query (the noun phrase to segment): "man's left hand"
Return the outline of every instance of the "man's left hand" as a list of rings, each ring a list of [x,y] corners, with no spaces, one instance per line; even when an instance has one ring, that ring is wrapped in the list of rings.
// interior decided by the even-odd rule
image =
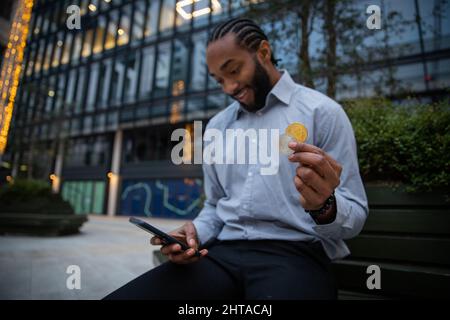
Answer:
[[[295,152],[288,157],[290,161],[299,163],[294,180],[295,185],[300,194],[300,200],[301,204],[305,210],[317,210],[321,208],[327,199],[340,184],[340,177],[342,170],[342,166],[335,160],[321,149],[313,145],[304,143],[290,142],[289,147]]]

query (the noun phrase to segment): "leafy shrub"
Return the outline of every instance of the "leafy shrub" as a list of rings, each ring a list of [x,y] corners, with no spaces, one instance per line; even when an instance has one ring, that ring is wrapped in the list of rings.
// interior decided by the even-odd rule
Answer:
[[[395,105],[391,101],[383,99],[365,99],[345,102],[344,107],[352,123],[357,141],[359,162],[361,173],[365,182],[378,181],[400,182],[406,185],[408,191],[428,191],[438,189],[448,189],[450,185],[450,110],[449,101],[432,104]]]
[[[68,202],[62,199],[61,194],[54,194],[48,184],[44,182],[35,180],[17,180],[12,184],[5,185],[0,191],[0,213],[35,213],[58,214],[74,214],[74,210]]]

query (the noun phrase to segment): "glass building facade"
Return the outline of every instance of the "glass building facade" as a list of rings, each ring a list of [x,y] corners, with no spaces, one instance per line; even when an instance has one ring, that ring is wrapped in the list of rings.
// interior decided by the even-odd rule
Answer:
[[[182,1],[169,0],[40,0],[35,3],[27,42],[23,75],[16,103],[13,125],[9,140],[7,158],[12,164],[14,175],[48,180],[51,174],[58,179],[58,187],[64,198],[71,202],[78,213],[138,215],[193,218],[201,208],[203,193],[201,165],[173,165],[170,159],[171,149],[177,142],[170,141],[171,134],[175,128],[191,128],[194,120],[206,121],[232,102],[209,75],[205,61],[206,41],[214,25],[229,18],[245,14],[251,4],[264,1],[216,0]],[[418,30],[407,31],[402,37],[391,37],[391,47],[406,42],[413,46],[407,54],[395,57],[396,75],[403,83],[417,92],[424,91],[424,63],[433,75],[429,90],[440,93],[448,87],[450,75],[449,16],[437,18],[433,10],[439,1],[420,1],[422,16],[435,29],[425,36],[425,51],[420,51]],[[271,42],[277,57],[281,58],[280,67],[288,70],[295,79],[299,79],[298,69],[299,61],[297,52],[300,41],[298,33],[292,32],[289,37],[277,37]],[[374,95],[373,85],[366,83],[367,77],[340,75],[337,99]],[[66,11],[72,4],[80,9],[81,29],[69,29],[66,24],[71,14]],[[408,15],[415,15],[414,0],[394,1]],[[321,34],[313,32],[311,36],[311,56],[320,48]],[[373,77],[384,69],[385,64],[367,66],[367,74]],[[298,16],[287,13],[285,21],[295,29],[299,27]],[[263,28],[269,32],[277,27],[277,22],[266,18],[262,19]],[[364,16],[365,4],[357,2]],[[323,90],[319,76],[317,88]]]

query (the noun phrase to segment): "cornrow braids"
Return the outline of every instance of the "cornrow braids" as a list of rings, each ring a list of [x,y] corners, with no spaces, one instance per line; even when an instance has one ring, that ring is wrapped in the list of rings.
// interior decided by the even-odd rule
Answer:
[[[209,38],[207,43],[208,45],[213,42],[222,38],[230,33],[234,33],[236,36],[238,44],[243,47],[253,52],[254,52],[259,48],[261,41],[266,40],[267,42],[268,38],[262,29],[252,20],[245,18],[234,18],[219,24],[215,27]],[[278,64],[278,60],[274,56],[273,51],[271,57],[271,61],[275,66]]]

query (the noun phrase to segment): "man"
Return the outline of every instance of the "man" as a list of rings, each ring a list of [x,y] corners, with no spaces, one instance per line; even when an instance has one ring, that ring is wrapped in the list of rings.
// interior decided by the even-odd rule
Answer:
[[[129,298],[168,299],[336,299],[336,289],[330,270],[330,261],[346,256],[349,252],[343,240],[357,235],[362,228],[368,213],[366,197],[359,173],[354,135],[351,125],[345,113],[337,103],[318,92],[294,83],[287,71],[278,71],[266,34],[250,19],[232,19],[217,26],[209,38],[207,49],[207,63],[210,74],[221,86],[224,92],[237,100],[210,120],[207,127],[224,131],[229,128],[254,129],[277,128],[283,132],[291,122],[301,122],[309,131],[306,143],[291,142],[289,146],[294,152],[290,157],[280,157],[279,170],[276,175],[259,175],[259,165],[203,164],[206,199],[204,207],[196,219],[171,232],[173,236],[186,242],[192,249],[183,252],[178,244],[162,246],[161,251],[170,261],[142,275],[107,297],[113,299]],[[158,246],[163,243],[155,236],[150,242]],[[200,256],[193,254],[200,247]]]

